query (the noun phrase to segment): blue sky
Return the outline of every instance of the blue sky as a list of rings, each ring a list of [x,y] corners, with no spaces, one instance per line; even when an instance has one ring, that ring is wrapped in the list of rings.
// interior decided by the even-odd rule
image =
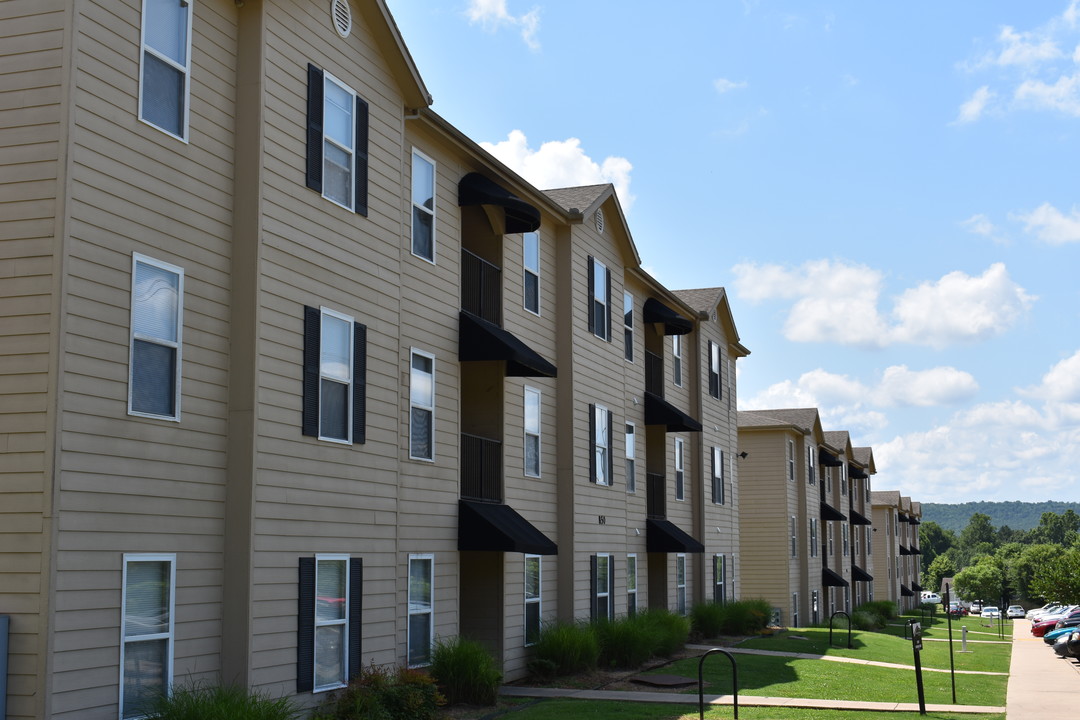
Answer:
[[[849,430],[855,444],[873,446],[878,472],[873,483],[927,501],[1080,499],[1080,172],[1080,0],[907,2],[899,3],[718,0],[661,4],[634,0],[389,0],[389,5],[434,100],[433,109],[540,188],[614,182],[645,267],[671,289],[725,285],[742,341],[753,353],[739,363],[739,408],[819,407],[826,430]]]

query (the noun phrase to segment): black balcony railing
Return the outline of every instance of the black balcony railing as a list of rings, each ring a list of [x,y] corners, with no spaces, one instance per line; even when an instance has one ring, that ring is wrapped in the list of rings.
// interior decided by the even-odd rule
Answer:
[[[499,502],[503,500],[502,485],[502,444],[498,440],[462,433],[461,438],[461,498]]]
[[[645,382],[645,387],[646,391],[663,398],[664,396],[664,366],[662,356],[647,350],[645,352],[645,369],[646,373]]]
[[[461,308],[501,327],[501,297],[502,293],[501,268],[463,248],[462,252],[461,287]]]
[[[652,473],[646,473],[646,478],[647,482],[646,489],[647,513],[648,517],[658,519],[666,519],[666,491],[665,478],[662,474]]]

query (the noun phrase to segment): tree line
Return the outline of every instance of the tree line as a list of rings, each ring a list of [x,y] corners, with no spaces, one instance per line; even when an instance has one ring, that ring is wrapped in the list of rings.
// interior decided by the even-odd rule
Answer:
[[[1043,513],[1052,512],[1060,514],[1070,509],[1080,513],[1080,503],[1063,501],[1026,502],[1022,501],[973,501],[961,503],[921,503],[922,520],[935,522],[943,528],[960,533],[968,523],[973,514],[980,513],[989,516],[991,523],[997,526],[1007,526],[1014,529],[1029,530],[1038,526]]]

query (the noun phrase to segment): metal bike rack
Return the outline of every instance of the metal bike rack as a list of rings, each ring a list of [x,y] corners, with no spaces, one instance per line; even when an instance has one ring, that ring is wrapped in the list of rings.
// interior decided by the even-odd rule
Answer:
[[[710,655],[716,653],[722,653],[728,657],[732,667],[732,674],[734,719],[738,720],[738,688],[737,665],[734,656],[729,652],[721,648],[712,648],[704,653],[699,660],[698,680],[699,690],[699,710],[700,720],[704,720],[705,706],[704,702],[703,681],[703,667],[705,659]]]

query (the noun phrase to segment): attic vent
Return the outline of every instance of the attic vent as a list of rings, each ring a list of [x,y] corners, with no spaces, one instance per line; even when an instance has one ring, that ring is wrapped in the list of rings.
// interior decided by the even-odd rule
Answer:
[[[604,229],[604,217],[602,209],[598,208],[595,213],[595,220],[596,228],[598,232],[603,233]]]
[[[350,34],[352,22],[350,6],[348,0],[332,0],[331,12],[334,26],[338,34],[343,38],[347,38]]]

